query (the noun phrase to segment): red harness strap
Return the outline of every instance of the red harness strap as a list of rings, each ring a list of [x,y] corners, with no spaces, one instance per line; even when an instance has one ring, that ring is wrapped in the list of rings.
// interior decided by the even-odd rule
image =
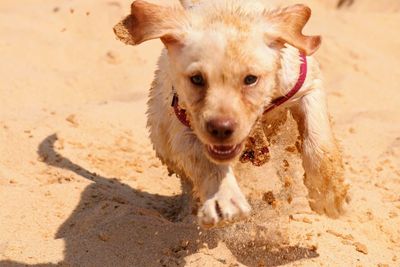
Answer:
[[[307,73],[307,60],[306,55],[302,54],[300,55],[302,62],[300,66],[300,70],[299,77],[296,83],[292,89],[285,95],[278,98],[272,101],[270,105],[266,108],[263,114],[265,114],[270,111],[286,102],[296,94],[300,90],[304,83],[306,79]],[[182,124],[190,128],[190,123],[187,117],[186,110],[181,108],[179,105],[179,100],[178,96],[175,92],[174,94],[171,106],[173,107],[176,116]]]
[[[265,114],[275,108],[281,105],[287,101],[292,97],[300,90],[304,83],[307,75],[307,59],[305,55],[301,54],[300,56],[302,60],[302,62],[300,66],[300,70],[299,77],[296,83],[292,89],[285,95],[278,98],[272,101],[270,106],[266,108],[263,114]]]
[[[190,123],[188,119],[187,118],[186,110],[181,108],[179,105],[179,99],[177,94],[175,92],[174,94],[171,106],[175,109],[174,110],[176,116],[182,124],[190,128]]]

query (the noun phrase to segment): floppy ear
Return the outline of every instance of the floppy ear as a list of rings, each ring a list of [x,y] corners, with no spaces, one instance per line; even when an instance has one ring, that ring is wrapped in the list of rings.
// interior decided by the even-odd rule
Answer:
[[[183,7],[178,2],[170,5],[164,5],[152,3],[142,0],[137,0],[132,3],[131,8],[131,14],[117,24],[114,28],[114,32],[119,39],[126,44],[131,45],[136,45],[148,40],[160,38],[166,46],[172,44],[181,43],[183,36],[183,27],[187,22],[187,18]]]
[[[272,31],[267,33],[273,38],[280,43],[287,43],[297,48],[301,51],[307,55],[313,54],[319,47],[321,43],[321,36],[306,36],[301,33],[305,25],[308,21],[311,15],[311,9],[306,6],[301,4],[297,4],[286,8],[277,10],[270,12],[266,12],[265,15],[268,21],[272,23]]]

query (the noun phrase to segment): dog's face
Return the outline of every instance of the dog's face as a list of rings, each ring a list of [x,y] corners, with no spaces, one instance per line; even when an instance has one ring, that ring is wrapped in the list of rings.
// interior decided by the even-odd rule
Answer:
[[[219,162],[226,162],[235,158],[241,151],[243,142],[249,134],[255,122],[261,113],[266,102],[270,99],[275,83],[278,58],[278,51],[268,46],[263,35],[259,33],[257,28],[243,32],[230,25],[211,25],[207,28],[191,32],[187,36],[185,45],[177,50],[169,53],[171,68],[171,77],[182,104],[187,111],[191,126],[197,136],[205,146],[206,153],[213,160]]]
[[[168,50],[170,66],[170,77],[179,96],[180,102],[187,111],[192,129],[203,144],[210,159],[219,163],[230,162],[242,152],[242,145],[265,106],[271,99],[279,67],[279,50],[285,42],[292,44],[307,54],[311,54],[319,47],[320,37],[307,37],[300,33],[310,15],[310,11],[307,7],[298,5],[285,9],[268,12],[258,5],[244,1],[229,0],[201,5],[192,10],[185,10],[179,5],[163,6],[141,1],[134,2],[132,6],[132,14],[116,27],[116,33],[125,43],[136,44],[149,39],[161,38]]]

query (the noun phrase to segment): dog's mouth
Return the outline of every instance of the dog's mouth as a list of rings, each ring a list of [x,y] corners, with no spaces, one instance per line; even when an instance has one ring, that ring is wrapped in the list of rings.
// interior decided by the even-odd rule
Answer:
[[[213,159],[219,161],[229,161],[233,159],[237,156],[238,156],[242,149],[242,143],[235,145],[206,145],[208,155]]]

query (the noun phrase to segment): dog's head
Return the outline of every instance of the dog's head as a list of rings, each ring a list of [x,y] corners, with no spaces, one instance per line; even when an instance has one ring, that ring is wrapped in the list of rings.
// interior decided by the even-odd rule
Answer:
[[[205,147],[207,155],[214,161],[220,163],[232,161],[241,152],[243,143],[266,105],[271,99],[276,83],[276,79],[280,61],[280,50],[286,42],[309,56],[318,49],[321,40],[319,36],[304,36],[301,32],[310,16],[311,10],[303,5],[295,5],[283,9],[269,10],[253,1],[235,0],[208,1],[208,3],[200,4],[190,9],[184,9],[178,1],[167,4],[163,4],[140,0],[132,3],[131,14],[114,28],[116,35],[127,44],[135,45],[151,39],[160,38],[167,49],[170,66],[170,78],[179,96],[180,102],[187,111],[192,128]]]

